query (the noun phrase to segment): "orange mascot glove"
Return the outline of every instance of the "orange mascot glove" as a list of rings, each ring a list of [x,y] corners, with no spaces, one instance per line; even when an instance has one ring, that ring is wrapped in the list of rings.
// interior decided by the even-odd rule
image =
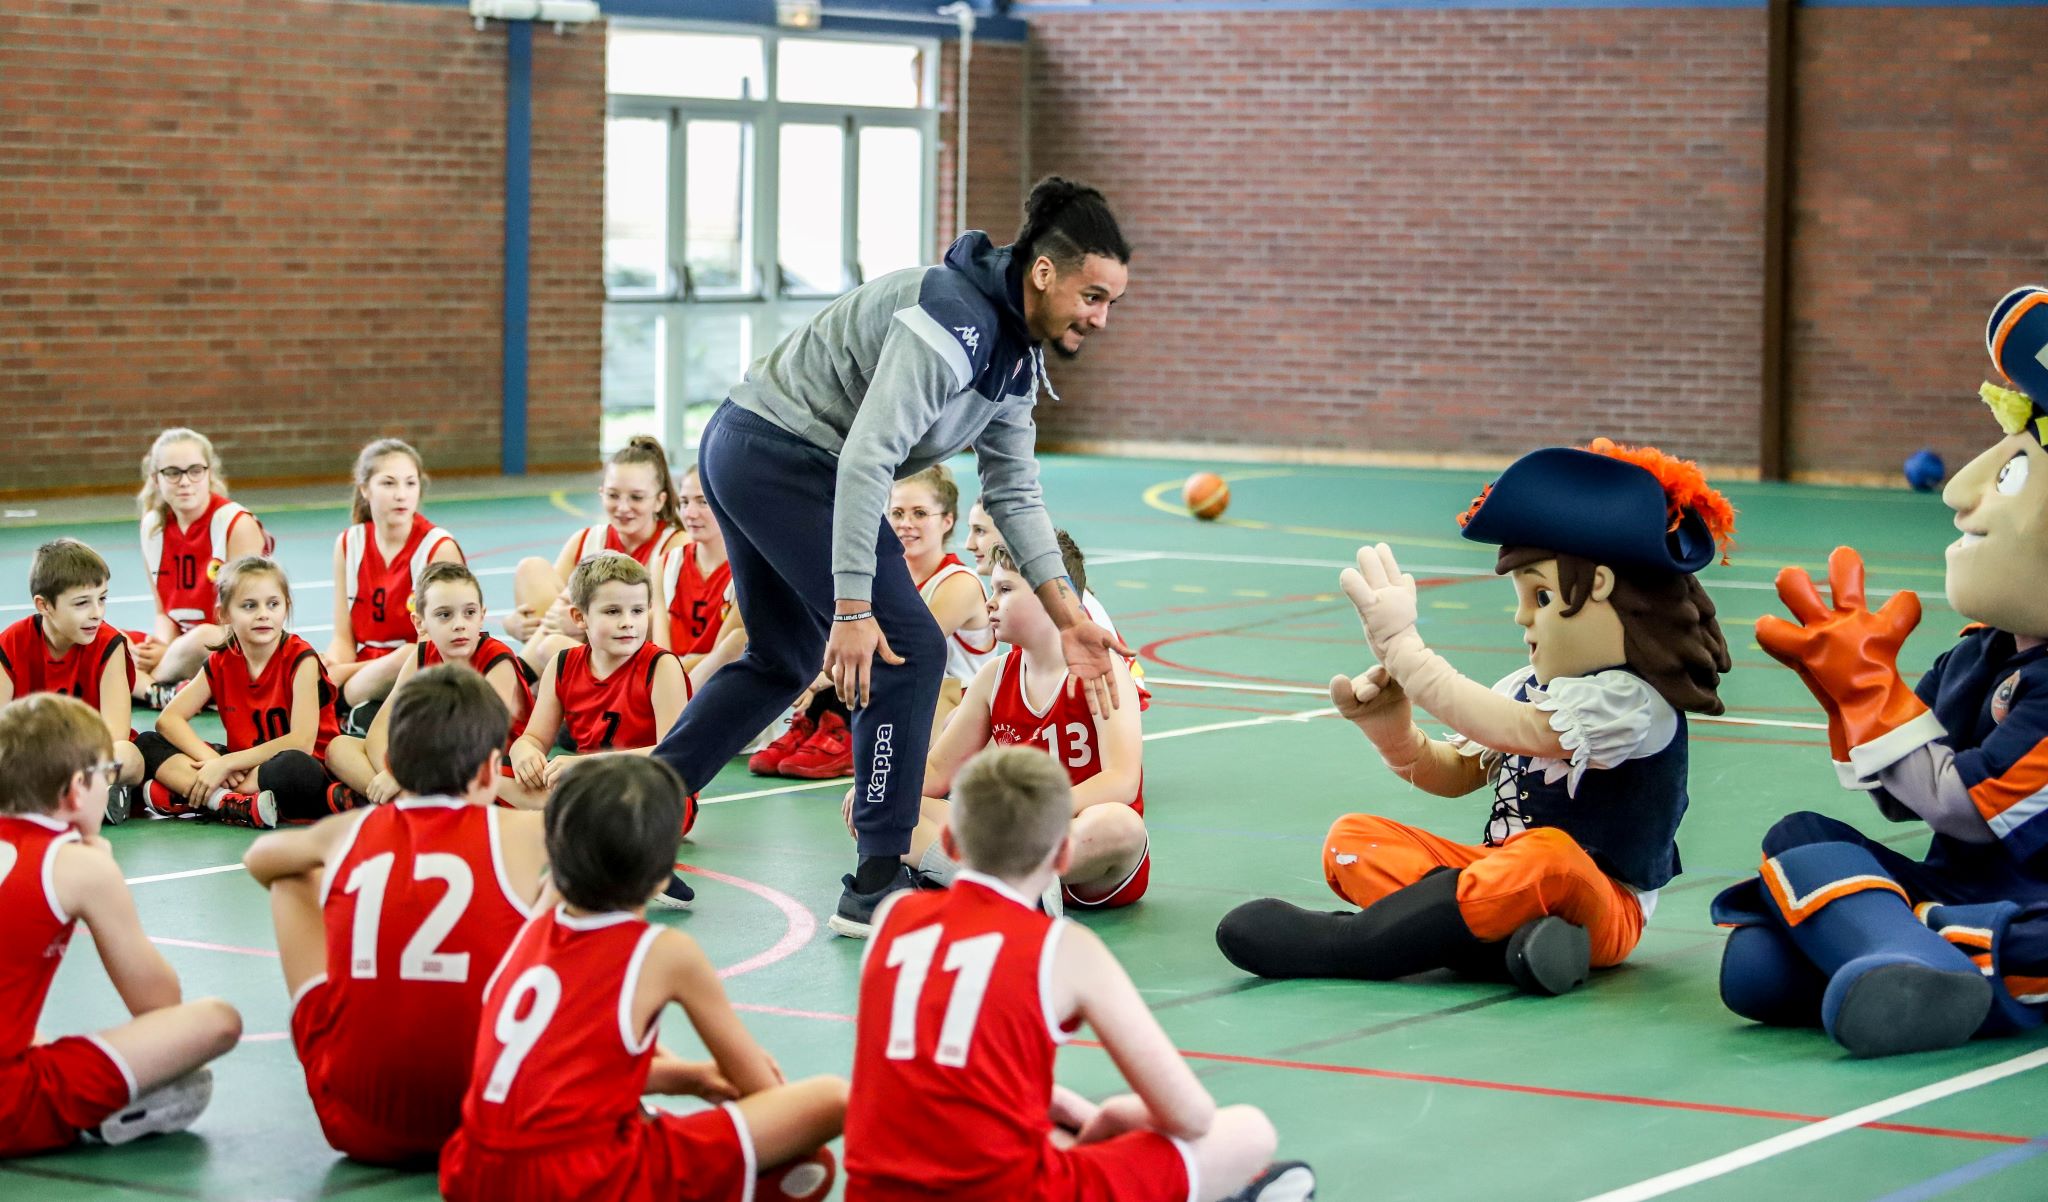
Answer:
[[[1874,613],[1866,605],[1863,561],[1851,547],[1837,547],[1828,560],[1832,609],[1823,603],[1812,579],[1802,569],[1787,566],[1777,577],[1777,591],[1798,624],[1771,615],[1760,618],[1756,625],[1757,641],[1768,654],[1795,670],[1828,714],[1831,753],[1845,785],[1867,787],[1878,771],[1945,733],[1901,675],[1896,662],[1902,644],[1919,623],[1922,611],[1917,594],[1902,589]]]

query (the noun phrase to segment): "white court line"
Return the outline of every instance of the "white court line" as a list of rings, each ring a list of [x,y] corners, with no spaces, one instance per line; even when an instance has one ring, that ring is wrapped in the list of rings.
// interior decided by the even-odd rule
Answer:
[[[2040,1049],[1999,1063],[1981,1068],[1834,1116],[1647,1180],[1586,1199],[1585,1202],[1644,1202],[1688,1187],[1913,1108],[2048,1064],[2048,1049]]]
[[[1355,561],[1345,560],[1186,552],[1161,552],[1118,550],[1107,550],[1088,560],[1090,565],[1099,563],[1112,564],[1169,560],[1269,566],[1290,566],[1341,569],[1355,566]],[[1421,576],[1496,577],[1491,568],[1416,564],[1403,564],[1403,571]],[[1776,592],[1774,581],[1726,580],[1715,578],[1702,581],[1710,590],[1733,589]],[[1872,598],[1888,598],[1894,590],[1870,589],[1866,595]]]
[[[168,873],[127,878],[126,884],[135,885],[210,875],[243,870],[243,865],[239,862],[230,864]]]
[[[107,602],[108,606],[127,603],[145,603],[154,601],[154,594],[141,594],[109,597]],[[324,579],[296,583],[292,586],[297,592],[306,592],[333,588],[333,581]],[[482,569],[472,569],[473,574],[480,578],[513,574],[517,567],[495,567]],[[34,610],[33,603],[0,605],[0,613],[27,612]],[[331,627],[299,629],[331,629]]]

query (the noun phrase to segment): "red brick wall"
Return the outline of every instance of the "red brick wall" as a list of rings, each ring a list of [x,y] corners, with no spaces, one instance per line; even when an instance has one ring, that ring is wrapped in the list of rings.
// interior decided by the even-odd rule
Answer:
[[[1020,43],[976,42],[970,62],[967,223],[955,222],[957,174],[959,42],[950,40],[942,45],[940,69],[937,190],[936,253],[942,251],[963,228],[986,229],[1000,244],[1013,236],[1020,223],[1025,184],[1027,95],[1025,89],[1026,47]]]
[[[2012,287],[2048,278],[2048,140],[2041,123],[2048,106],[2048,8],[1812,9],[1797,13],[1797,146],[1792,261],[1792,467],[1806,473],[1875,472],[1895,480],[1905,454],[1931,444],[1956,468],[1998,436],[1975,391],[1992,369],[1983,348],[1983,327],[1994,301]]]
[[[0,11],[0,293],[0,490],[133,483],[137,459],[159,424],[192,423],[216,437],[236,478],[340,475],[363,440],[394,433],[415,441],[434,470],[495,467],[499,443],[505,32],[500,25],[478,34],[460,9],[279,0],[13,0]],[[566,37],[536,36],[530,460],[536,464],[594,461],[598,419],[603,37],[595,27]]]
[[[1285,12],[1268,14],[1043,14],[1032,19],[1031,169],[1073,175],[1105,189],[1135,246],[1131,291],[1101,345],[1055,371],[1066,403],[1041,412],[1049,438],[1196,441],[1348,451],[1511,456],[1534,445],[1606,434],[1721,463],[1757,461],[1765,26],[1760,10],[1642,10]]]

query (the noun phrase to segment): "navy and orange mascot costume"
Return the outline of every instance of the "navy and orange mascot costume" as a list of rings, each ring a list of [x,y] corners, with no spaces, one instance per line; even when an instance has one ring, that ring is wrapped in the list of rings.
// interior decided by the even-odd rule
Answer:
[[[1918,597],[1902,590],[1874,612],[1866,604],[1861,557],[1844,546],[1829,558],[1831,606],[1799,568],[1781,571],[1777,588],[1794,621],[1767,616],[1757,624],[1759,645],[1798,674],[1827,713],[1832,756],[1843,785],[1867,792],[1884,818],[1930,826],[1932,842],[1923,859],[1911,859],[1835,819],[1804,811],[1781,819],[1764,837],[1761,875],[1724,891],[1714,902],[1714,920],[1732,929],[1720,970],[1722,1000],[1741,1016],[1772,1025],[1818,1026],[1854,1055],[1877,1056],[1956,1046],[1976,1035],[1999,1035],[2039,1025],[2048,997],[2048,591],[2048,290],[2026,286],[2006,296],[1991,314],[1986,345],[2006,384],[1982,387],[2006,437],[1961,470],[1942,493],[1960,534],[1946,552],[1946,598],[1971,624],[1913,688],[1896,666],[1899,648],[1921,619]]]
[[[1491,688],[1461,675],[1425,644],[1417,628],[1417,588],[1384,544],[1363,549],[1341,578],[1379,663],[1361,675],[1331,680],[1332,704],[1366,734],[1396,776],[1446,798],[1487,789],[1493,801],[1482,844],[1463,844],[1379,816],[1352,813],[1337,820],[1324,844],[1323,865],[1329,886],[1359,911],[1314,912],[1268,897],[1226,914],[1216,935],[1230,962],[1259,976],[1388,979],[1442,967],[1487,979],[1510,979],[1535,994],[1562,994],[1633,951],[1661,887],[1681,871],[1675,834],[1687,806],[1688,713],[1720,714],[1717,689],[1731,662],[1713,605],[1695,576],[1724,549],[1733,531],[1733,510],[1692,465],[1650,448],[1624,448],[1602,439],[1588,447],[1539,449],[1510,465],[1461,519],[1465,538],[1500,547],[1495,571],[1512,579],[1529,660]],[[1449,740],[1430,739],[1412,720],[1415,705],[1451,728]]]

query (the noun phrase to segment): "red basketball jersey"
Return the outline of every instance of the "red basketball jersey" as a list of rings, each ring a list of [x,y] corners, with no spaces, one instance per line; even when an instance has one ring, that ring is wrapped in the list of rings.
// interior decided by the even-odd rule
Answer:
[[[17,621],[0,632],[0,670],[8,674],[16,698],[39,692],[62,693],[76,698],[97,710],[101,698],[100,683],[109,659],[127,645],[127,637],[110,622],[102,621],[91,643],[71,648],[61,656],[53,657],[43,632],[40,613]],[[136,677],[132,654],[126,660],[127,685],[131,690]]]
[[[63,912],[54,886],[54,862],[60,846],[80,840],[79,833],[67,824],[40,814],[0,814],[0,913],[8,916],[0,925],[0,1060],[15,1056],[30,1047],[47,994],[75,928],[76,917]]]
[[[210,654],[203,668],[211,695],[223,725],[229,751],[240,751],[285,735],[290,729],[293,700],[293,682],[299,662],[311,657],[318,676],[319,724],[313,755],[322,758],[331,739],[339,732],[333,707],[334,689],[316,651],[298,635],[287,634],[257,677],[251,678],[249,661],[237,643]]]
[[[523,732],[532,707],[533,695],[532,685],[517,654],[508,645],[488,634],[483,634],[472,650],[467,664],[480,673],[487,674],[500,663],[509,661],[512,665],[520,699],[517,709],[511,715],[510,740],[516,740]],[[416,668],[433,667],[444,662],[437,646],[430,640],[421,640],[416,653]]]
[[[659,661],[672,656],[648,640],[635,654],[600,682],[590,667],[590,648],[582,643],[558,653],[555,662],[555,691],[563,717],[579,753],[652,746],[667,732],[657,729],[650,688]],[[690,690],[685,676],[686,701]]]
[[[453,536],[433,524],[423,514],[415,513],[407,542],[393,558],[385,560],[368,520],[350,527],[344,536],[344,579],[347,585],[350,620],[358,656],[376,657],[415,640],[416,633],[407,607],[417,581],[442,543],[454,544]]]
[[[141,518],[141,539],[145,563],[153,578],[155,592],[162,609],[182,632],[216,620],[216,575],[226,559],[229,539],[236,526],[244,520],[260,525],[257,518],[244,507],[219,494],[211,494],[206,510],[188,526],[180,526],[175,519],[165,522],[162,509],[154,509]]]
[[[673,533],[674,528],[658,522],[652,535],[637,548],[629,551],[616,529],[609,524],[588,527],[579,535],[577,562],[581,562],[604,550],[613,551],[628,555],[643,566],[653,570],[652,560]]]
[[[1003,659],[997,685],[989,703],[992,740],[1001,745],[1036,744],[1042,746],[1066,769],[1071,783],[1077,785],[1099,774],[1102,769],[1098,731],[1085,696],[1070,692],[1064,681],[1044,707],[1034,707],[1024,693],[1023,649],[1013,647]],[[1132,805],[1141,815],[1144,811],[1142,779]]]
[[[722,563],[706,577],[697,566],[695,544],[687,542],[666,556],[663,565],[663,584],[671,627],[671,647],[679,655],[699,655],[707,653],[715,646],[726,615],[726,594],[731,582],[730,562]]]
[[[638,1120],[659,1021],[642,1030],[630,1029],[632,1004],[642,964],[661,929],[625,911],[576,917],[559,907],[526,923],[486,987],[460,1138],[500,1152],[562,1144],[580,1136],[609,1140],[622,1123]]]
[[[407,798],[372,808],[344,835],[320,886],[328,953],[326,975],[331,1042],[323,1045],[321,1070],[326,1088],[396,1130],[444,1139],[458,1127],[482,1010],[482,986],[531,915],[506,874],[497,811],[450,798]]]
[[[851,1101],[845,1124],[846,1202],[873,1202],[910,1198],[976,1202],[1031,1198],[1038,1167],[1047,1150],[1055,1052],[1066,1037],[1045,993],[1061,926],[1003,881],[964,870],[949,890],[901,894],[864,951]]]

